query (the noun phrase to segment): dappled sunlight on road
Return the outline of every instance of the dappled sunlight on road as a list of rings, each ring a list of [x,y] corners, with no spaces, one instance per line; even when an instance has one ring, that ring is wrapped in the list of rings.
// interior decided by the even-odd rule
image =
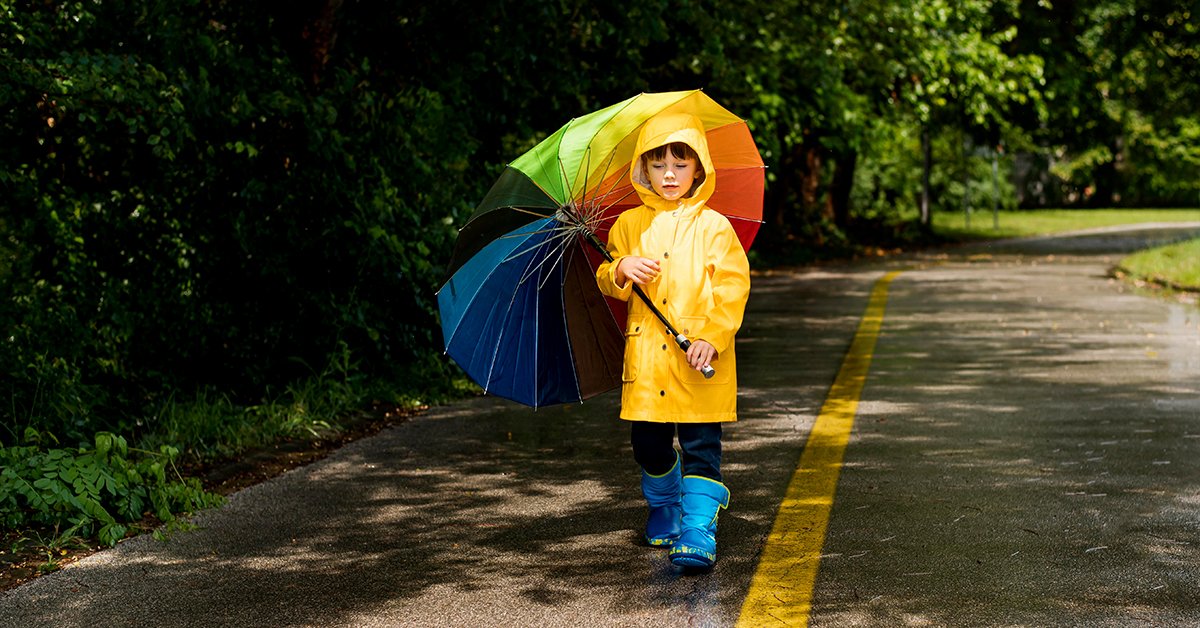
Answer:
[[[933,266],[908,272],[896,281],[840,485],[813,610],[813,625],[903,625],[917,617],[931,625],[1058,624],[1068,615],[1082,625],[1194,615],[1200,607],[1200,593],[1194,588],[1200,562],[1200,530],[1194,524],[1200,475],[1200,310],[1185,305],[1153,302],[1110,283],[1091,256],[1128,242],[1112,235],[1100,243],[1073,241],[1069,252],[1035,257],[997,252],[987,260],[946,257]]]

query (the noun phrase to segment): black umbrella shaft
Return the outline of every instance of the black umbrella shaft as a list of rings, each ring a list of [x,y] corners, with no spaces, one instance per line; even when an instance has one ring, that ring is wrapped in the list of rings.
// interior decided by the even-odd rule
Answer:
[[[660,310],[656,307],[652,301],[637,284],[633,282],[631,290],[638,296],[665,327],[669,334],[674,338],[680,349],[686,352],[691,347],[691,341],[677,331]],[[605,259],[610,263],[615,261],[611,254],[606,247],[592,231],[585,226],[581,225],[583,233],[590,244],[604,255]],[[702,371],[705,378],[711,378],[715,373],[715,369],[711,365],[703,367]]]

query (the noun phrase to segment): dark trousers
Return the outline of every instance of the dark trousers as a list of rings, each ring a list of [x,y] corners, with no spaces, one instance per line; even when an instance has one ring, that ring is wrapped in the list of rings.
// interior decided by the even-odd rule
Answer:
[[[720,423],[657,423],[641,421],[631,421],[631,442],[636,462],[650,475],[662,475],[671,469],[675,462],[674,441],[677,433],[680,446],[683,475],[701,476],[720,482],[722,478],[720,471],[722,430]]]

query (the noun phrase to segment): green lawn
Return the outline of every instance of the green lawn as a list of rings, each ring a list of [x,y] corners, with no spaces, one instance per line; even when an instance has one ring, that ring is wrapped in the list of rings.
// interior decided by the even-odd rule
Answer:
[[[1200,209],[1105,209],[1101,210],[1048,210],[1002,211],[998,214],[999,229],[994,228],[993,216],[990,211],[977,212],[972,215],[969,229],[962,213],[937,213],[933,220],[935,232],[948,239],[964,241],[1043,235],[1127,224],[1175,222],[1200,222]],[[1140,252],[1129,256],[1119,266],[1137,279],[1155,281],[1179,288],[1200,290],[1200,238]]]
[[[1000,211],[998,215],[999,229],[994,228],[992,211],[977,211],[972,214],[968,229],[963,213],[935,213],[933,217],[934,230],[939,234],[956,240],[977,240],[1042,235],[1117,225],[1150,222],[1200,222],[1200,209],[1106,209],[1102,210],[1048,210]]]
[[[1139,279],[1150,280],[1166,284],[1172,287],[1193,290],[1200,290],[1200,238],[1134,253],[1121,261],[1120,267]]]

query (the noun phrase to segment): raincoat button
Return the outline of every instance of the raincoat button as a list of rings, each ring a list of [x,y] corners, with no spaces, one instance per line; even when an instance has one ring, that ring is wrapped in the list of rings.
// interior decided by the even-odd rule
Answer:
[[[665,305],[667,304],[667,300],[665,299],[663,299],[662,304]]]
[[[669,258],[670,256],[669,252],[664,252],[663,257],[665,258]]]
[[[686,335],[689,333],[689,329],[688,328],[684,328],[682,331],[683,334]]]
[[[665,344],[663,344],[662,347],[663,350],[665,350],[667,349],[667,345]]]
[[[664,390],[660,390],[660,396],[665,396],[665,392]]]

